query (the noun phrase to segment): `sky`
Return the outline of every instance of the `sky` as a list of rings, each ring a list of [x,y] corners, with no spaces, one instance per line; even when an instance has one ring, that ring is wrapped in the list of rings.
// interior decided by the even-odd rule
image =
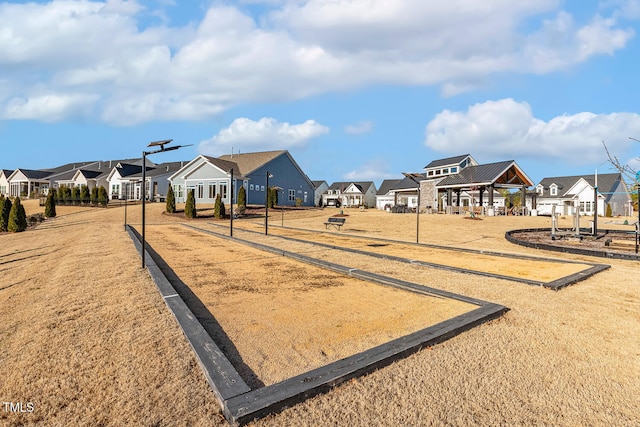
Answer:
[[[640,0],[446,0],[239,0],[235,1],[111,0],[103,1],[0,1],[0,169],[44,169],[72,162],[140,157],[149,142],[170,139],[184,148],[150,157],[156,163],[255,151],[288,150],[312,181],[375,181],[402,178],[402,172],[420,172],[432,160],[470,153],[481,164],[513,159],[536,184],[545,177],[615,172],[608,162],[603,142],[613,156],[637,171],[640,165],[640,126]]]

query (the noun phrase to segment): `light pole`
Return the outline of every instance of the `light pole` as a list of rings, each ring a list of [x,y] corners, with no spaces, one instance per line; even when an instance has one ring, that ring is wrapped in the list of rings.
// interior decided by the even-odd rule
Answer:
[[[281,211],[281,226],[283,226],[283,209],[283,205],[280,205]],[[273,189],[273,191],[277,192],[282,190],[284,189],[278,186],[274,186]],[[284,199],[284,195],[283,193],[283,197]]]
[[[268,215],[269,195],[270,194],[269,187],[269,178],[274,176],[273,175],[272,176],[268,170],[266,173],[266,185],[265,206],[265,235],[268,235]]]
[[[141,183],[142,190],[142,233],[141,252],[142,268],[145,269],[145,201],[147,196],[146,191],[146,156],[149,155],[169,151],[176,150],[180,148],[188,146],[189,145],[181,145],[169,147],[165,147],[165,145],[171,143],[172,139],[150,142],[147,147],[155,147],[159,146],[161,148],[151,151],[142,151],[142,185]]]
[[[403,173],[404,176],[414,181],[417,185],[417,196],[416,221],[416,243],[419,243],[419,221],[420,199],[420,184],[419,179],[423,178],[422,174],[416,173]]]
[[[234,170],[232,167],[230,170],[230,178],[231,184],[230,182],[231,192],[231,201],[230,199],[231,204],[230,225],[230,237],[233,237],[233,223],[234,211],[233,207],[234,193]]]

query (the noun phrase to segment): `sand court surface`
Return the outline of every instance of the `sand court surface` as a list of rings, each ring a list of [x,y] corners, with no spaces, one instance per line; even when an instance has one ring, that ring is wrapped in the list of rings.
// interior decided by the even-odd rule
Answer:
[[[345,255],[322,249],[322,256],[334,257],[336,262],[380,274],[503,305],[511,309],[504,316],[341,386],[252,424],[259,427],[313,425],[356,426],[437,425],[465,426],[526,425],[636,425],[640,417],[640,294],[637,261],[606,260],[611,268],[558,292],[505,280],[420,267],[356,254]],[[140,259],[123,226],[124,208],[89,209],[58,207],[59,216],[21,234],[0,234],[0,375],[0,401],[34,403],[33,413],[0,412],[0,425],[227,425],[189,346],[148,274],[140,268]],[[456,216],[420,215],[420,242],[552,258],[588,264],[604,260],[578,255],[537,251],[511,244],[503,238],[507,230],[549,227],[548,217],[488,217],[473,222]],[[343,232],[415,242],[416,216],[374,211],[344,210],[348,216]],[[310,230],[324,230],[323,223],[336,209],[273,213],[269,222]],[[147,210],[148,238],[164,227],[204,226],[210,219],[190,221],[162,214],[163,205],[150,203]],[[244,246],[231,254],[255,267],[264,263],[269,271],[280,269],[293,276],[295,272],[277,257],[262,253],[249,257]],[[352,286],[309,286],[334,283],[331,275],[325,272],[301,277],[311,290],[297,292],[330,296],[332,291]],[[219,281],[229,299],[252,294],[253,280],[235,281]],[[210,242],[210,237],[193,235],[175,245],[175,258],[189,268],[190,243]],[[205,253],[208,275],[220,277],[222,268],[215,259],[222,251],[209,250]],[[300,348],[312,358],[332,350],[315,342]],[[129,206],[128,220],[135,228],[140,226],[140,206]],[[213,279],[198,276],[189,285],[192,292],[206,288]],[[273,321],[262,335],[287,333],[277,330],[279,319]],[[260,218],[236,222],[260,228]],[[394,314],[391,298],[378,307]],[[26,200],[27,213],[44,210]],[[410,331],[412,321],[400,318],[403,308],[394,312]],[[572,218],[564,218],[558,226],[570,226]],[[263,377],[278,378],[277,369]]]

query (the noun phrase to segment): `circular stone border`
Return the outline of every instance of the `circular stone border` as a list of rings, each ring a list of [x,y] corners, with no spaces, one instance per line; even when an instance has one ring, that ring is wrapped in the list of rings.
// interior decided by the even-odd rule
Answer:
[[[527,229],[521,229],[506,231],[505,238],[510,242],[522,246],[537,249],[591,256],[613,259],[629,260],[640,261],[640,254],[630,254],[590,249],[586,249],[563,246],[536,242],[532,242],[516,238],[512,235],[517,233],[540,232],[550,232],[550,228],[531,228]],[[602,230],[609,234],[628,234],[628,231],[616,230]],[[560,231],[570,231],[568,228]]]

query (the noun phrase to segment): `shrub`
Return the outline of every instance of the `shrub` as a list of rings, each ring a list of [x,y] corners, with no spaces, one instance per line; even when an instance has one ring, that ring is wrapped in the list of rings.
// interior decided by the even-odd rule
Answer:
[[[26,213],[22,204],[19,197],[17,197],[14,202],[10,212],[9,217],[7,228],[7,231],[12,232],[20,232],[24,231],[27,227],[27,222]]]
[[[99,204],[103,207],[106,207],[108,202],[108,197],[107,190],[102,186],[101,185],[98,189],[98,194],[97,200]]]
[[[613,216],[612,211],[611,205],[607,203],[605,216],[607,217],[611,217]]]
[[[88,204],[90,201],[90,192],[87,186],[85,185],[80,186],[79,197],[80,199],[82,204]]]
[[[51,195],[54,199],[54,201],[57,201],[58,194],[57,193],[57,189],[55,188],[50,188],[49,191],[48,196]]]
[[[268,187],[267,200],[268,206],[269,208],[273,208],[278,202],[278,193],[276,189],[272,187],[270,187],[269,189]]]
[[[39,222],[43,222],[45,218],[44,214],[40,213],[30,215],[27,219],[29,225],[34,225],[34,224]]]
[[[79,193],[79,188],[74,186],[70,190],[70,197],[73,204],[78,204],[80,196]]]
[[[10,212],[12,208],[12,203],[10,199],[9,198],[5,198],[3,202],[3,204],[0,211],[0,231],[8,231],[8,222],[10,214]]]
[[[190,189],[192,190],[188,190],[187,197],[185,205],[185,216],[188,218],[195,218],[197,215],[195,196],[195,189]]]
[[[240,186],[238,193],[237,203],[238,207],[238,212],[242,214],[246,209],[246,191],[244,186]]]
[[[47,196],[45,204],[45,211],[44,215],[49,218],[53,218],[56,217],[56,205],[54,193],[53,191],[50,191],[48,195]]]
[[[98,187],[94,187],[91,189],[90,196],[90,200],[93,205],[97,205],[98,203]]]
[[[302,206],[303,200],[299,197],[295,199],[295,203],[296,207],[298,207]]]
[[[169,213],[175,213],[176,211],[175,195],[173,189],[171,185],[169,185],[169,188],[167,193],[166,206],[166,212]]]
[[[224,217],[226,212],[225,211],[225,207],[223,202],[222,201],[221,194],[217,194],[214,206],[214,217],[219,219]]]

